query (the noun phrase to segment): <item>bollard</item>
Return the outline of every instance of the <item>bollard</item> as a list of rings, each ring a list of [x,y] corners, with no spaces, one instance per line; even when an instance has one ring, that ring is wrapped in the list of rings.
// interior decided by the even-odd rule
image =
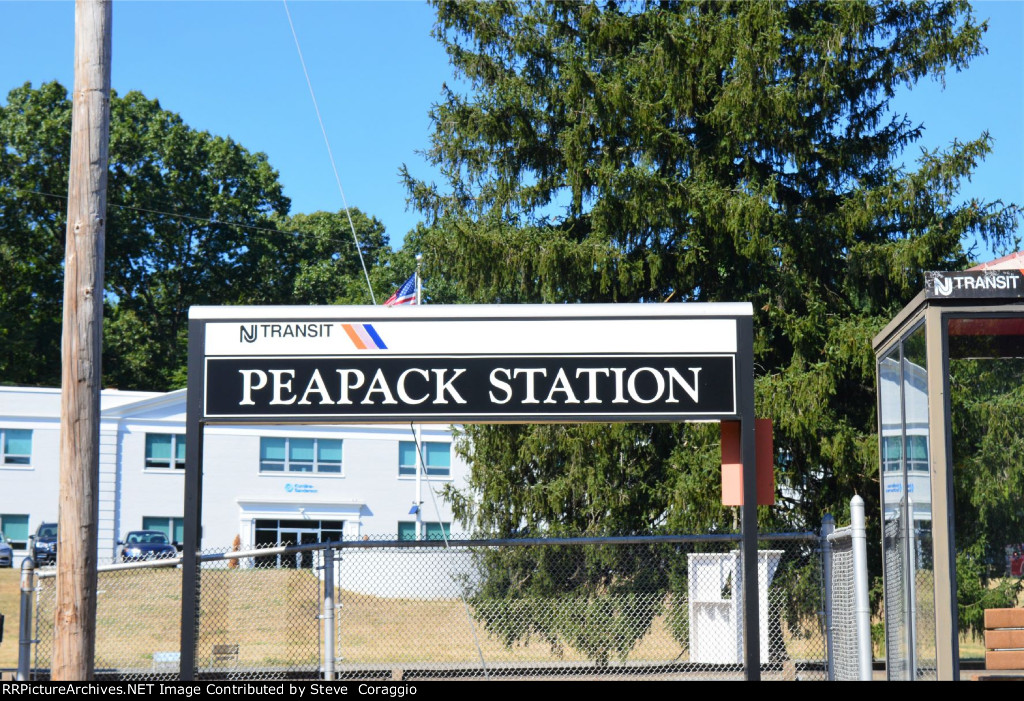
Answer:
[[[22,561],[20,590],[21,594],[20,605],[18,666],[16,676],[16,681],[30,681],[30,658],[34,641],[32,637],[32,597],[34,593],[34,561],[31,557],[27,557]]]
[[[324,574],[324,679],[332,682],[335,678],[335,621],[334,598],[335,594],[334,571],[334,556],[333,549],[329,546],[324,549],[324,558],[323,562]]]
[[[858,661],[859,677],[861,681],[871,681],[873,677],[873,663],[870,621],[871,614],[869,601],[865,511],[864,500],[856,494],[851,501],[852,548],[854,576],[856,621],[858,636]]]

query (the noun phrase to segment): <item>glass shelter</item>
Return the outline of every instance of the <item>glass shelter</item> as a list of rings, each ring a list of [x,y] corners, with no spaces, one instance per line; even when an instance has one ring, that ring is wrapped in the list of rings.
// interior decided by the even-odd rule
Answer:
[[[1024,415],[1024,270],[1024,256],[1018,254],[985,269],[926,273],[926,287],[874,340],[877,368],[881,523],[887,675],[890,680],[959,679],[959,632],[970,625],[985,596],[967,601],[957,585],[958,555],[963,578],[982,582],[981,590],[1011,591],[1015,588],[1014,551],[1019,555],[1024,539],[1024,494],[1017,488],[1024,483],[1024,437],[1019,425]],[[962,621],[957,606],[965,607]]]

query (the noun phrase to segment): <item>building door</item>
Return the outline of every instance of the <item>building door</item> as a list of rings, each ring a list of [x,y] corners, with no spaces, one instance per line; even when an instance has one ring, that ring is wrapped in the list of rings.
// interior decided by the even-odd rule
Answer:
[[[336,521],[269,519],[260,519],[255,521],[255,543],[257,548],[284,545],[304,545],[342,539],[343,521]],[[309,568],[313,566],[313,551],[304,552],[256,558],[258,566],[273,566],[291,568]]]
[[[298,545],[306,545],[319,542],[318,530],[314,529],[282,528],[281,533],[281,544]],[[313,551],[304,551],[281,556],[281,567],[307,569],[313,567]]]

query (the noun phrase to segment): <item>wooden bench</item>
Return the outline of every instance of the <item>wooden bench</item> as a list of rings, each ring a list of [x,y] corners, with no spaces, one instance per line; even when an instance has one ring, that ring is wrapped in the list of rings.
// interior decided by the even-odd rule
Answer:
[[[1024,678],[1024,608],[1008,608],[1004,609],[986,609],[984,614],[986,659],[986,670],[1018,670]]]

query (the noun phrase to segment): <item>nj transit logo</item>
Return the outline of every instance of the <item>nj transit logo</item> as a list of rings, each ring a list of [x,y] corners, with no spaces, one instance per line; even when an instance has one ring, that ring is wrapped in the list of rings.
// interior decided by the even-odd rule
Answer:
[[[334,322],[292,322],[290,323],[255,323],[239,325],[239,342],[251,344],[260,339],[313,339],[339,337]],[[340,326],[345,335],[358,350],[386,350],[387,346],[372,324],[366,323],[341,323]]]

